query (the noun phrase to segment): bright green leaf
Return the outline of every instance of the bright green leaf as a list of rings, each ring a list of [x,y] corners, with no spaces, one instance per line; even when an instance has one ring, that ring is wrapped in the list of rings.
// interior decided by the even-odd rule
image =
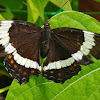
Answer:
[[[0,20],[5,20],[3,16],[0,14]]]
[[[0,14],[6,19],[4,20],[11,20],[14,16],[12,12],[11,12],[9,8],[7,8],[7,12],[4,12]]]
[[[63,84],[61,84],[55,83],[46,79],[41,76],[37,77],[36,76],[32,76],[30,77],[30,81],[25,84],[20,85],[16,80],[14,80],[9,90],[6,100],[99,100],[100,96],[100,62],[99,60],[95,60],[94,59],[95,63],[88,66],[82,66],[82,71],[77,75],[68,80]],[[98,21],[91,17],[82,13],[76,12],[63,12],[51,18],[49,21],[51,23],[51,27],[53,28],[62,27],[71,27],[75,28],[82,29],[95,32],[100,33],[100,24]]]
[[[94,18],[82,13],[73,11],[71,11],[65,12],[67,11],[63,12],[59,14],[52,17],[49,22],[51,23],[51,27],[52,29],[60,27],[68,27],[80,29],[86,30],[98,33],[100,33],[100,22],[99,22],[95,19]]]
[[[42,19],[44,19],[44,9],[47,3],[48,3],[48,0],[27,0],[27,3],[30,8],[28,8],[28,22],[32,22],[35,23],[37,20],[39,16],[39,14],[42,17]],[[31,8],[31,9],[30,9]]]
[[[0,94],[8,90],[10,86],[7,86],[7,87],[0,89]]]
[[[63,10],[65,10],[65,11],[71,11],[73,9],[71,8],[70,2],[72,0],[68,1],[68,0],[50,0],[52,3],[61,8],[62,7]],[[68,1],[68,2],[67,1]],[[67,3],[66,3],[67,2]],[[65,3],[66,3],[66,4]],[[64,5],[65,4],[65,5]],[[64,6],[63,5],[64,5]],[[63,6],[63,7],[62,6]]]

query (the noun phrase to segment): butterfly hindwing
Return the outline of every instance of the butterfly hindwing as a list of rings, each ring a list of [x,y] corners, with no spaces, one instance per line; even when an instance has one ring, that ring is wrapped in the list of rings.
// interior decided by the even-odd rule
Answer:
[[[5,58],[5,61],[6,69],[8,69],[8,72],[21,83],[28,81],[29,77],[32,74],[37,75],[41,72],[39,72],[41,69],[40,64],[41,66],[39,50],[39,44],[38,46],[39,41],[39,37],[41,28],[35,25],[27,22],[19,21],[1,21],[0,24],[0,43],[1,45],[0,50],[3,52],[0,52],[0,56],[4,56],[5,54],[9,55]]]
[[[33,68],[26,68],[26,67],[21,65],[15,62],[17,61],[14,60],[14,56],[11,54],[9,54],[5,59],[5,64],[6,68],[10,74],[15,78],[13,79],[16,79],[20,82],[18,83],[22,83],[21,84],[29,81],[29,76],[32,75],[37,75],[37,77],[40,73],[41,72],[37,69]]]
[[[66,67],[63,67],[59,69],[60,68],[56,69],[58,68],[45,70],[43,72],[43,76],[48,79],[53,81],[57,83],[63,83],[68,79],[69,79],[73,76],[78,74],[79,72],[80,70],[81,72],[81,66],[76,62],[72,64],[69,66],[67,66],[68,63],[71,63],[69,62],[66,64],[64,61],[63,63],[64,65],[64,62]],[[57,64],[58,63],[59,64],[63,61],[59,62],[60,63],[57,62],[55,62],[56,65],[54,65],[55,66],[57,67],[60,65],[57,66]],[[53,64],[53,63],[50,63],[49,69],[51,66],[52,68]]]
[[[77,29],[69,28],[59,28],[57,29],[53,29],[52,32],[50,44],[50,49],[45,63],[44,64],[44,69],[43,76],[56,82],[58,82],[62,83],[66,81],[68,79],[77,74],[81,69],[80,64],[87,65],[93,63],[90,58],[90,53],[91,55],[93,54],[94,56],[94,57],[98,58],[98,57],[100,50],[96,53],[95,53],[94,55],[92,51],[94,50],[96,52],[96,50],[95,48],[98,48],[95,46],[99,46],[100,48],[100,44],[97,42],[100,40],[98,36],[100,36],[99,34],[97,34],[90,32]],[[64,78],[66,75],[70,77],[67,78]],[[59,76],[59,72],[62,77],[57,77]],[[65,74],[66,71],[68,71],[69,72]],[[96,38],[97,40],[94,39]],[[73,71],[72,73],[70,72]],[[100,60],[100,57],[99,58]],[[54,74],[51,74],[52,73]]]

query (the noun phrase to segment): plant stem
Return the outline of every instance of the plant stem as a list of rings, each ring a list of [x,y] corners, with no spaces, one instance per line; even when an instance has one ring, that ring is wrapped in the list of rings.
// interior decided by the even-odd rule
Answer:
[[[8,90],[10,86],[7,86],[7,87],[0,89],[0,94]]]
[[[11,77],[9,74],[1,70],[0,69],[0,74],[7,76],[7,77]]]

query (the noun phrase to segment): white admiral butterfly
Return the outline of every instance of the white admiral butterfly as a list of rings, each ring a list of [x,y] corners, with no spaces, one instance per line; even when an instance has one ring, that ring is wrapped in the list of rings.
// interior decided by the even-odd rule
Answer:
[[[91,64],[93,62],[89,59],[91,58],[90,54],[94,56],[95,58],[100,59],[100,48],[97,47],[100,47],[100,35],[98,34],[87,31],[85,31],[78,29],[63,27],[65,28],[59,28],[51,30],[50,28],[50,24],[47,22],[45,22],[44,27],[43,29],[36,25],[31,23],[20,21],[0,21],[0,45],[1,43],[0,50],[0,57],[6,56],[5,60],[5,64],[6,68],[11,75],[21,83],[27,82],[28,81],[31,74],[36,75],[38,76],[41,72],[42,70],[42,75],[46,78],[55,82],[59,83],[63,83],[68,79],[69,79],[73,76],[78,74],[78,73],[81,69],[80,64],[85,65]],[[41,67],[42,63],[41,60],[41,56],[43,58],[47,57],[46,61],[44,63],[43,68],[43,72]]]

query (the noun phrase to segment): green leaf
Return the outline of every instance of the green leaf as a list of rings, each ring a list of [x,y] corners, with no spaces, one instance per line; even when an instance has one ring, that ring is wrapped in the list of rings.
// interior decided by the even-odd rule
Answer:
[[[60,27],[68,27],[80,29],[86,30],[98,33],[100,33],[100,22],[99,22],[95,19],[94,18],[89,16],[85,14],[80,12],[71,11],[65,12],[67,11],[63,12],[59,14],[52,17],[49,21],[51,25],[51,29],[57,28]]]
[[[0,14],[0,20],[5,20],[3,16]]]
[[[9,0],[9,3],[8,0],[1,0],[0,2],[0,6],[1,5],[8,8],[13,9],[18,9],[19,7],[22,8],[23,6],[23,4],[21,0]],[[22,0],[24,1],[26,0]]]
[[[93,0],[99,2],[100,2],[100,0]]]
[[[0,14],[6,19],[4,20],[11,20],[14,16],[12,12],[11,12],[9,8],[8,7],[7,12],[4,12]]]
[[[27,0],[27,3],[30,8],[28,8],[28,22],[32,22],[35,23],[37,20],[39,16],[39,14],[42,17],[42,19],[44,19],[44,9],[47,3],[48,3],[48,0]],[[30,9],[31,8],[31,9]]]
[[[82,71],[77,75],[68,80],[63,84],[55,83],[42,77],[41,74],[39,77],[33,76],[30,77],[30,81],[26,83],[21,85],[15,80],[12,83],[7,96],[6,99],[7,100],[99,100],[100,98],[100,60],[95,60],[94,59],[95,63],[88,66],[82,66]],[[53,28],[62,27],[72,27],[80,29],[82,29],[95,32],[100,33],[100,24],[98,21],[91,17],[82,13],[76,12],[72,12],[72,11],[70,12],[63,12],[51,18],[49,21],[51,24],[52,30]]]
[[[79,3],[79,0],[72,0],[71,5],[73,10],[75,11],[79,11],[79,5],[78,7]]]
[[[7,86],[7,87],[0,89],[0,94],[8,90],[10,86]]]
[[[70,4],[70,0],[68,1],[68,0],[50,0],[52,3],[61,8],[62,7],[63,10],[65,10],[65,11],[71,11],[72,9]],[[68,2],[67,2],[68,1]],[[66,2],[67,2],[67,3]],[[66,3],[66,4],[65,3]],[[64,4],[65,4],[65,5]],[[64,5],[64,6],[63,5]],[[63,6],[63,7],[62,6]]]
[[[10,20],[14,18],[14,14],[12,12],[16,11],[14,12],[18,11],[17,10],[22,8],[23,6],[23,4],[21,0],[9,0],[9,3],[8,0],[1,0],[0,3],[1,7],[5,8],[3,10],[1,9],[0,11],[6,10],[7,11],[3,12],[0,13],[6,20]],[[22,0],[24,1],[26,0]]]

